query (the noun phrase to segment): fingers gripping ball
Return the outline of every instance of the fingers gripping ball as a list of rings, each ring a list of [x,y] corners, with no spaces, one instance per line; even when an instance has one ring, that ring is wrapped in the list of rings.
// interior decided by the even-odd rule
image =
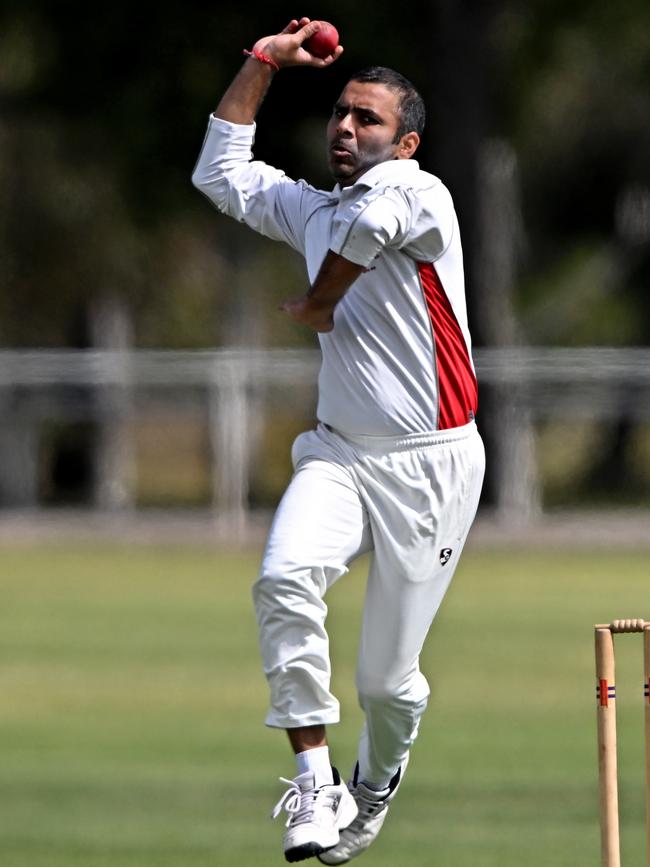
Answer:
[[[304,43],[304,48],[313,55],[320,58],[326,58],[334,52],[339,43],[339,34],[335,27],[331,24],[324,21],[319,21],[320,29]]]

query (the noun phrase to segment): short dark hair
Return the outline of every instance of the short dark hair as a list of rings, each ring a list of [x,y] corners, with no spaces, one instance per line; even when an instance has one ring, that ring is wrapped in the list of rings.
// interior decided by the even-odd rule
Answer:
[[[424,129],[426,112],[423,99],[412,83],[402,75],[394,70],[383,66],[371,66],[363,69],[351,76],[350,80],[365,83],[378,83],[398,92],[399,96],[400,125],[397,131],[395,141],[397,142],[406,133],[414,131],[421,135]]]

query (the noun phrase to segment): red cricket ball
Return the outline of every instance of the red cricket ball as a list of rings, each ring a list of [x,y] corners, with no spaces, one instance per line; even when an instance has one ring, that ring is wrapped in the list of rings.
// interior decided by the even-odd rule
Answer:
[[[331,24],[325,21],[320,21],[320,29],[304,43],[303,47],[310,53],[315,56],[321,58],[325,58],[332,54],[338,45],[339,41],[339,34],[335,27]]]

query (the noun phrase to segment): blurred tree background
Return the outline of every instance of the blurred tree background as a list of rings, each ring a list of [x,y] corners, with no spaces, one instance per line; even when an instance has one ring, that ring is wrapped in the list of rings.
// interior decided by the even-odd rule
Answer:
[[[3,348],[118,346],[173,348],[316,345],[314,340],[277,312],[278,300],[304,290],[303,263],[291,252],[216,214],[191,186],[190,179],[210,112],[242,61],[241,50],[301,14],[332,21],[339,29],[346,53],[327,71],[292,69],[277,75],[259,118],[255,155],[319,186],[331,186],[325,166],[324,127],[333,101],[352,71],[375,62],[399,69],[421,89],[430,113],[419,161],[448,184],[456,202],[464,240],[472,330],[477,345],[649,345],[650,339],[650,17],[647,0],[600,1],[414,0],[405,12],[386,0],[352,5],[326,0],[309,9],[290,8],[284,3],[116,2],[104,7],[71,0],[1,0],[0,9],[0,343]],[[585,488],[597,497],[599,485],[629,491],[635,480],[623,470],[635,429],[625,419],[598,434],[598,459],[584,468]],[[501,395],[485,393],[481,409],[489,445],[497,449]]]

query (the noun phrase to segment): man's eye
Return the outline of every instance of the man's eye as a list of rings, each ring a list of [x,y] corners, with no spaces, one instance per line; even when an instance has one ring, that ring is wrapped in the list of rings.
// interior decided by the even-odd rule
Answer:
[[[371,124],[375,124],[379,121],[373,116],[368,115],[364,115],[362,119],[364,123]]]

